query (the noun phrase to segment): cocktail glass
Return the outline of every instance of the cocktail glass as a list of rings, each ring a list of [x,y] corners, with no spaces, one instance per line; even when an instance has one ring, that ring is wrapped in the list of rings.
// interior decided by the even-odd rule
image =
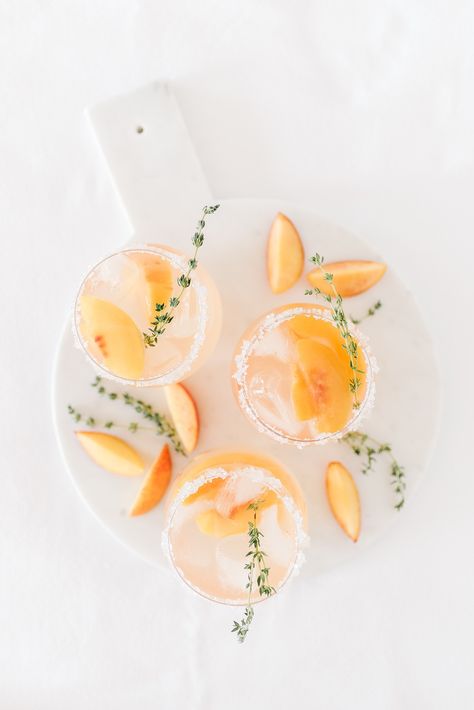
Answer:
[[[163,546],[174,568],[182,580],[194,591],[213,601],[234,605],[245,605],[263,600],[255,582],[249,599],[247,562],[249,549],[249,524],[254,512],[247,506],[257,502],[257,526],[263,534],[262,547],[265,553],[265,565],[270,569],[268,583],[278,592],[304,560],[302,549],[307,541],[306,526],[306,505],[299,485],[292,475],[274,459],[254,452],[226,450],[218,450],[199,455],[187,467],[174,483],[170,493],[167,514],[167,521],[163,534]]]
[[[348,326],[357,345],[357,358],[359,385],[356,398],[350,387],[350,380],[354,377],[345,343],[336,326],[331,311],[317,304],[291,304],[276,309],[259,318],[244,334],[239,343],[234,357],[232,377],[234,391],[241,410],[257,429],[278,441],[302,447],[306,445],[323,443],[338,438],[355,429],[371,410],[375,395],[374,377],[377,367],[366,338],[353,325]]]
[[[188,270],[188,256],[169,247],[158,245],[147,245],[126,248],[112,254],[101,261],[89,272],[82,283],[75,303],[74,328],[77,342],[99,374],[122,383],[141,386],[171,384],[191,375],[204,363],[216,345],[221,328],[221,303],[217,289],[212,279],[200,264],[191,273],[191,285],[183,291],[179,305],[173,310],[173,319],[158,337],[153,347],[147,346],[144,339],[154,318],[169,309],[169,299],[179,294],[181,288],[176,279]],[[164,304],[164,309],[157,311],[156,305]]]

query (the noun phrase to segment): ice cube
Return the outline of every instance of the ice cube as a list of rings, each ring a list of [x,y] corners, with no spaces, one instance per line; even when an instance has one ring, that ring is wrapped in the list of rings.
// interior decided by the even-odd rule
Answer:
[[[140,282],[141,276],[140,270],[137,264],[125,254],[119,253],[106,260],[100,265],[98,275],[101,281],[104,281],[109,289],[113,289],[116,294],[122,297],[129,297],[137,287],[137,284]]]
[[[220,582],[225,586],[242,593],[247,583],[248,571],[243,568],[248,558],[244,557],[248,551],[248,538],[247,534],[239,534],[225,537],[220,540],[216,547],[216,555],[217,571]]]
[[[283,361],[288,362],[291,356],[291,352],[292,342],[285,326],[281,325],[265,334],[261,341],[256,346],[254,351],[256,356],[273,356]]]
[[[264,487],[261,483],[257,483],[247,476],[241,475],[227,479],[218,494],[216,499],[215,506],[218,513],[224,517],[230,517],[233,511],[238,507],[247,503],[260,496],[264,492]]]
[[[181,338],[192,337],[198,329],[198,323],[199,313],[196,295],[192,289],[188,289],[183,296],[178,307],[175,310],[173,314],[174,317],[172,322],[167,328],[167,336],[174,338]]]
[[[295,418],[292,404],[290,386],[290,369],[288,364],[280,362],[276,359],[267,357],[265,358],[255,358],[253,362],[249,373],[248,386],[250,397],[259,417],[270,426],[283,431],[288,435],[297,436],[301,425]]]
[[[98,298],[110,301],[129,314],[140,327],[147,324],[147,316],[144,304],[144,295],[142,279],[138,265],[125,254],[117,254],[110,257],[97,267],[86,287],[86,292],[91,294]]]
[[[174,518],[170,538],[172,544],[174,557],[178,567],[187,568],[203,568],[210,569],[214,564],[214,542],[213,538],[199,533],[196,524],[196,517],[212,507],[212,501],[199,500],[189,506],[182,506],[178,508]]]
[[[295,543],[292,537],[286,532],[282,528],[278,520],[278,505],[273,505],[262,511],[259,523],[259,528],[263,534],[262,547],[266,553],[269,564],[278,565],[284,568],[289,567],[295,555]]]
[[[147,349],[147,354],[148,358],[147,369],[150,368],[150,373],[154,375],[158,373],[163,373],[176,367],[180,364],[183,359],[183,355],[177,342],[170,339],[165,336],[160,336],[155,347]]]

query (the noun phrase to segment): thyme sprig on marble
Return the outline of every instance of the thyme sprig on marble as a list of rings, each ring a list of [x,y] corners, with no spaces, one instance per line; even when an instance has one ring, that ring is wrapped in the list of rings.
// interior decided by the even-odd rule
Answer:
[[[257,526],[257,513],[264,500],[258,500],[249,504],[247,509],[253,511],[253,518],[248,524],[249,551],[246,554],[247,561],[244,567],[247,572],[247,580],[246,589],[248,589],[248,599],[244,614],[240,622],[234,620],[231,632],[236,632],[239,643],[244,642],[251,623],[254,617],[254,611],[252,601],[252,594],[256,583],[261,597],[267,598],[276,592],[275,588],[269,584],[269,576],[270,570],[265,561],[266,553],[262,550],[261,541],[264,536]],[[256,579],[254,574],[258,572]]]
[[[126,429],[129,431],[134,433],[139,430],[146,430],[153,431],[155,427],[149,427],[141,425],[136,422],[131,422],[127,425],[118,423],[112,420],[108,420],[104,422],[99,421],[95,418],[89,415],[82,414],[70,405],[68,405],[68,412],[76,423],[83,422],[88,428],[95,428],[95,427],[107,429],[118,428]]]
[[[404,467],[400,465],[393,454],[391,445],[387,443],[382,443],[367,434],[363,432],[356,431],[348,433],[342,437],[341,442],[347,444],[356,455],[364,457],[365,461],[362,468],[362,473],[367,474],[372,471],[379,455],[385,454],[390,459],[390,482],[395,493],[396,501],[394,506],[396,510],[401,510],[405,502],[406,483]]]
[[[324,257],[316,253],[310,260],[316,265],[323,275],[324,279],[328,284],[333,294],[324,294],[319,288],[307,289],[304,295],[312,295],[321,296],[330,306],[332,313],[332,317],[339,332],[344,341],[343,347],[348,354],[349,362],[352,372],[352,376],[349,380],[349,386],[350,390],[353,395],[353,405],[355,409],[359,408],[361,404],[359,400],[359,390],[361,386],[360,374],[364,374],[364,371],[360,369],[358,363],[359,353],[357,344],[350,331],[343,306],[343,301],[334,284],[334,278],[332,273],[327,272],[323,266],[324,261]]]
[[[374,316],[379,309],[382,308],[382,302],[378,299],[368,310],[365,315],[357,319],[352,316],[350,318],[353,324],[359,324],[363,321],[370,317]]]
[[[215,212],[219,208],[219,204],[212,206],[205,206],[200,219],[197,224],[197,229],[192,239],[192,243],[195,248],[194,254],[188,261],[188,267],[186,272],[179,275],[177,279],[177,283],[180,288],[178,294],[170,297],[168,304],[162,303],[156,303],[155,306],[156,315],[151,322],[147,332],[143,333],[145,347],[156,347],[159,336],[163,334],[168,326],[174,319],[174,312],[179,305],[186,289],[190,287],[191,283],[191,272],[196,269],[198,264],[197,255],[204,242],[204,235],[203,230],[206,224],[204,217]]]
[[[133,407],[136,413],[153,424],[157,434],[167,437],[170,441],[175,451],[185,456],[187,455],[176,429],[166,416],[155,410],[152,405],[127,393],[117,393],[108,391],[102,383],[102,378],[98,375],[91,386],[95,388],[99,395],[108,397],[112,401],[117,400],[121,400],[125,405]]]

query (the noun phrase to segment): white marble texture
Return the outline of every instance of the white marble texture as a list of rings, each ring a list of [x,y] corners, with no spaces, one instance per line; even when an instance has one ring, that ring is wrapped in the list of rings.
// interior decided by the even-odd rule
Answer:
[[[271,708],[386,710],[470,710],[474,703],[472,657],[474,576],[472,558],[474,480],[471,443],[473,387],[468,365],[474,339],[469,320],[472,298],[474,142],[472,4],[464,0],[444,4],[405,0],[310,2],[264,1],[105,0],[76,3],[0,0],[1,35],[0,182],[2,221],[0,276],[4,336],[0,356],[4,374],[0,407],[3,466],[0,501],[0,707],[11,710],[163,708],[167,710],[231,710],[268,704]],[[79,279],[89,264],[127,239],[131,231],[90,133],[83,108],[158,79],[172,80],[212,190],[223,197],[269,197],[313,206],[315,212],[361,236],[391,264],[416,297],[438,349],[444,393],[441,433],[429,474],[403,514],[403,520],[352,562],[298,586],[261,608],[245,647],[238,647],[227,632],[229,613],[182,592],[173,579],[125,551],[88,514],[67,477],[57,450],[50,415],[52,356]]]
[[[290,216],[298,227],[308,256],[317,251],[336,261],[345,257],[379,259],[378,255],[352,234],[319,218],[310,210],[284,200],[222,200],[220,210],[207,220],[205,245],[200,257],[216,280],[223,303],[223,328],[217,348],[207,362],[187,382],[199,406],[202,429],[196,453],[223,447],[250,449],[273,455],[291,470],[302,485],[309,507],[311,545],[306,552],[308,564],[303,572],[304,577],[316,577],[344,562],[355,560],[393,524],[403,524],[404,516],[393,509],[395,498],[389,483],[389,463],[381,461],[376,473],[366,476],[360,474],[362,463],[343,445],[333,442],[301,449],[281,444],[258,432],[241,413],[231,390],[232,359],[240,336],[256,318],[275,307],[289,303],[309,301],[303,294],[308,285],[303,277],[290,291],[274,296],[268,286],[265,271],[266,234],[278,209]],[[359,427],[379,440],[392,442],[395,454],[407,469],[407,501],[413,496],[423,475],[431,476],[426,468],[438,429],[440,384],[431,341],[412,295],[390,268],[381,282],[368,292],[346,302],[348,312],[362,316],[378,297],[384,304],[379,314],[361,325],[380,369],[376,377],[375,407]],[[69,323],[59,348],[57,366],[54,376],[54,407],[60,443],[67,466],[82,496],[101,521],[125,544],[154,565],[166,567],[159,541],[163,524],[163,505],[140,520],[129,521],[125,513],[139,486],[135,479],[102,476],[96,464],[87,460],[72,431],[78,428],[67,413],[68,404],[103,421],[111,418],[123,422],[135,418],[129,410],[114,402],[98,401],[96,390],[89,386],[96,374],[81,350],[76,348]],[[360,491],[363,514],[363,533],[356,547],[346,539],[335,525],[324,494],[324,473],[327,462],[341,459],[354,471]],[[156,455],[156,436],[142,431],[139,435],[125,434],[129,441],[142,447],[150,463]],[[166,410],[165,397],[160,388],[140,388],[137,395],[161,410]],[[193,219],[185,232],[175,235],[171,244],[186,251],[194,223]],[[187,463],[185,458],[174,456],[174,474],[178,475]],[[126,204],[136,204],[135,196],[124,186]],[[114,382],[104,380],[104,386],[114,391],[118,389]],[[409,380],[409,387],[400,387],[400,378]],[[234,254],[232,268],[228,270],[229,254]],[[129,158],[133,164],[133,146]]]

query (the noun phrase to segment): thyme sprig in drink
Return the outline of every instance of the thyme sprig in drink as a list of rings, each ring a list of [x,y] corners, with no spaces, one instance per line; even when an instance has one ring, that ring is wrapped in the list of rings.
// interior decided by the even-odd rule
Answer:
[[[159,336],[164,334],[168,325],[174,320],[176,310],[179,306],[184,296],[186,290],[191,286],[192,280],[192,272],[197,269],[198,263],[197,257],[199,249],[204,245],[204,238],[205,216],[215,213],[219,207],[219,205],[204,207],[202,215],[197,225],[197,230],[194,235],[192,241],[194,252],[193,256],[188,260],[186,272],[181,273],[177,278],[177,283],[180,289],[177,294],[171,294],[171,292],[164,292],[159,294],[159,300],[154,299],[155,303],[154,308],[155,311],[153,319],[147,331],[143,333],[145,347],[155,347],[158,341]]]

